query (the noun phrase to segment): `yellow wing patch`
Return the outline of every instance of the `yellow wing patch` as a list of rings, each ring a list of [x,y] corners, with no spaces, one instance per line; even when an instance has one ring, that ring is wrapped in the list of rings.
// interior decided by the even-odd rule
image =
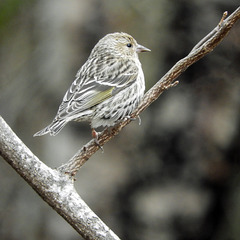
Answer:
[[[87,102],[88,107],[92,107],[98,104],[111,97],[112,95],[112,93],[114,89],[114,87],[112,87],[102,92],[99,92],[95,95],[94,95],[92,99]]]

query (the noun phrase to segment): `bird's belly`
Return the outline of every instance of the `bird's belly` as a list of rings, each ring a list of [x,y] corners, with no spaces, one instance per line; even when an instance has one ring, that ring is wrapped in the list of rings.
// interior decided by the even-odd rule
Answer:
[[[91,124],[92,128],[96,128],[101,126],[106,127],[114,126],[116,124],[121,121],[126,117],[130,115],[137,107],[142,99],[144,93],[145,87],[143,86],[139,86],[135,84],[130,89],[126,89],[120,92],[114,96],[103,102],[98,105],[94,111],[95,113],[92,119]]]

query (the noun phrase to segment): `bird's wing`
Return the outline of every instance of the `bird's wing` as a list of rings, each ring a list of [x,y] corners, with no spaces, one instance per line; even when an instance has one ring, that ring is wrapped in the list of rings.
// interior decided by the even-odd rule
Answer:
[[[138,69],[130,62],[116,61],[112,60],[106,64],[96,63],[92,62],[93,65],[83,66],[78,73],[76,79],[68,90],[65,95],[62,103],[59,108],[57,116],[59,118],[63,118],[72,117],[93,107],[116,94],[132,84],[137,79]],[[92,71],[87,71],[86,67],[92,68]]]

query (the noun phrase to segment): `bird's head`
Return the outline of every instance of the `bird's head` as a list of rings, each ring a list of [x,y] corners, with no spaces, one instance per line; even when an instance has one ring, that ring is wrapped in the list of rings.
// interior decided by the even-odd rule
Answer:
[[[151,51],[151,50],[137,43],[137,41],[130,35],[126,33],[119,33],[118,32],[114,33],[108,34],[99,41],[94,48],[92,53],[96,53],[97,52],[104,54],[109,54],[113,56],[114,57],[119,57],[136,58],[138,57],[138,53],[143,52],[147,52]]]

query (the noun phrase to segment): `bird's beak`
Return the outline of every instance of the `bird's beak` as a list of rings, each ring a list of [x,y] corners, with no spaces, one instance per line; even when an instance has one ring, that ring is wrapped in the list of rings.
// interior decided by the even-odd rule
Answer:
[[[139,44],[138,43],[136,51],[137,53],[144,52],[150,52],[151,50]]]

